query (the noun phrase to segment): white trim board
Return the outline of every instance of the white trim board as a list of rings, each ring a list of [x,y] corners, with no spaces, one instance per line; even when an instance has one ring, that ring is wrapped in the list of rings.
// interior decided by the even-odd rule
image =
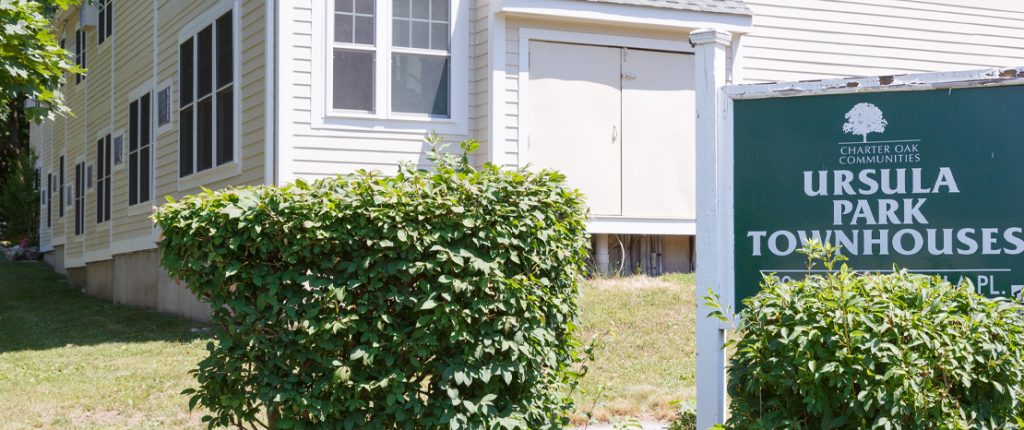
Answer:
[[[694,29],[711,27],[735,33],[745,33],[751,31],[753,24],[752,16],[681,10],[676,9],[584,1],[562,0],[501,0],[500,13],[517,16],[545,18],[594,24],[611,24],[641,26],[648,28],[677,29]]]
[[[517,149],[518,153],[518,167],[525,167],[529,162],[529,93],[530,63],[529,46],[531,41],[540,41],[603,46],[613,46],[627,48],[656,50],[691,54],[695,52],[688,40],[682,39],[675,41],[671,40],[602,34],[542,29],[527,27],[521,27],[519,31],[518,118],[519,116]]]
[[[588,222],[587,232],[591,234],[638,234],[661,235],[696,235],[696,220],[649,218],[603,217],[594,216]]]

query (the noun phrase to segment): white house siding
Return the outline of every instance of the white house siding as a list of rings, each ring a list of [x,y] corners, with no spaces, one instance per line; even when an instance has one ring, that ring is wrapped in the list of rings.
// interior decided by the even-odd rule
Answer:
[[[490,87],[489,30],[488,25],[490,6],[488,0],[476,0],[471,2],[470,8],[472,17],[470,33],[470,50],[473,60],[470,64],[469,87],[470,108],[469,112],[470,130],[470,135],[480,141],[480,149],[476,155],[477,162],[487,160],[489,156],[488,134],[489,126],[488,97],[490,93]]]
[[[742,38],[743,73],[744,81],[750,83],[858,76],[869,76],[1024,65],[1024,2],[1013,0],[981,0],[972,2],[943,0],[745,0],[753,14],[753,30]]]
[[[313,70],[316,61],[327,61],[322,50],[327,40],[314,41],[316,25],[325,26],[325,15],[327,2],[319,0],[297,0],[280,3],[282,32],[280,54],[280,119],[279,182],[286,183],[298,178],[313,179],[349,173],[362,169],[394,173],[402,161],[425,165],[427,148],[423,141],[426,133],[439,126],[425,123],[418,131],[401,130],[386,122],[372,129],[357,129],[323,125],[323,118],[316,118],[315,100],[327,97],[323,72]],[[467,76],[469,92],[465,134],[444,133],[449,141],[459,141],[470,137],[485,138],[486,118],[479,113],[486,110],[486,74],[486,39],[478,47],[480,26],[486,24],[486,19],[473,21],[472,16],[460,15],[457,20],[467,20],[468,37],[463,37],[464,50],[469,56],[463,75]],[[471,14],[478,12],[477,4],[484,0],[462,0],[459,13],[467,11]],[[452,97],[452,108],[456,109],[457,98]],[[453,91],[460,85],[453,80]]]

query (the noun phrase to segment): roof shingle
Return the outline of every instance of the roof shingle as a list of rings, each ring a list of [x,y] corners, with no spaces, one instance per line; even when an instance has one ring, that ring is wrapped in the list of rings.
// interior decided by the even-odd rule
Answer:
[[[580,0],[585,1],[604,3],[611,3],[682,10],[740,15],[750,16],[752,13],[743,0]]]

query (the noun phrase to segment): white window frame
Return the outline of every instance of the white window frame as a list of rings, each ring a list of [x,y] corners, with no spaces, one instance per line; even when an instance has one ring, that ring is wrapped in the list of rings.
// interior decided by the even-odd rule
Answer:
[[[232,94],[233,108],[232,114],[233,126],[233,157],[232,161],[219,165],[214,164],[211,168],[182,177],[180,175],[180,139],[176,134],[174,147],[175,157],[174,172],[177,179],[177,188],[179,192],[197,188],[201,186],[233,177],[241,174],[243,166],[242,142],[241,137],[243,133],[241,121],[242,101],[241,97],[243,86],[241,77],[242,61],[242,47],[241,0],[221,0],[194,19],[180,30],[174,50],[175,60],[175,75],[177,79],[168,82],[172,84],[171,97],[171,107],[172,117],[170,127],[177,131],[180,119],[178,114],[181,97],[177,94],[180,78],[178,61],[180,52],[180,45],[190,38],[196,37],[201,30],[210,25],[227,12],[232,10],[232,46],[233,90]],[[195,143],[196,124],[193,124],[193,146]],[[216,84],[214,84],[214,98],[217,91]],[[154,129],[162,134],[164,129]],[[154,127],[158,124],[154,115]],[[216,141],[213,153],[216,157]],[[198,85],[194,81],[192,86]],[[162,82],[160,88],[164,88]],[[154,90],[154,102],[156,93]]]
[[[379,130],[420,134],[432,131],[450,135],[464,135],[468,133],[469,73],[469,0],[450,0],[449,35],[450,46],[449,95],[449,117],[440,117],[422,114],[391,112],[391,56],[392,52],[434,54],[438,51],[411,48],[392,48],[392,0],[376,0],[374,95],[375,112],[336,110],[333,106],[333,48],[338,47],[358,47],[362,45],[335,44],[333,35],[334,0],[314,2],[313,12],[312,99],[312,128],[348,130]]]

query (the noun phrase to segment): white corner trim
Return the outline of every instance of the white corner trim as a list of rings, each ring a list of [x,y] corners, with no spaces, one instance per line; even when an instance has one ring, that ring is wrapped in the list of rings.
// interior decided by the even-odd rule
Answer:
[[[278,26],[276,11],[279,2],[272,0],[266,0],[264,4],[265,22],[265,50],[264,57],[265,79],[264,142],[264,185],[277,185],[276,170],[276,137],[275,122],[278,101],[277,94],[277,83],[276,78],[278,65],[276,45]]]
[[[505,130],[506,80],[507,57],[506,40],[506,24],[505,17],[488,10],[488,39],[489,49],[488,56],[489,68],[488,117],[489,121],[487,141],[488,147],[487,162],[501,166],[517,160],[506,160],[507,143]]]
[[[524,167],[530,163],[529,150],[530,116],[529,111],[530,62],[529,47],[531,41],[538,41],[555,42],[656,50],[691,54],[696,51],[690,44],[688,40],[671,40],[568,31],[542,29],[527,27],[521,27],[519,33],[518,115],[519,119],[517,140],[518,162],[518,167]]]
[[[614,24],[650,28],[685,30],[713,27],[732,32],[745,33],[751,31],[753,25],[751,16],[692,11],[663,8],[574,0],[501,0],[500,12],[510,15],[529,17],[536,17],[594,24]]]
[[[588,223],[587,232],[591,234],[640,234],[663,235],[696,235],[696,220],[690,219],[648,218],[610,217],[592,216]]]

